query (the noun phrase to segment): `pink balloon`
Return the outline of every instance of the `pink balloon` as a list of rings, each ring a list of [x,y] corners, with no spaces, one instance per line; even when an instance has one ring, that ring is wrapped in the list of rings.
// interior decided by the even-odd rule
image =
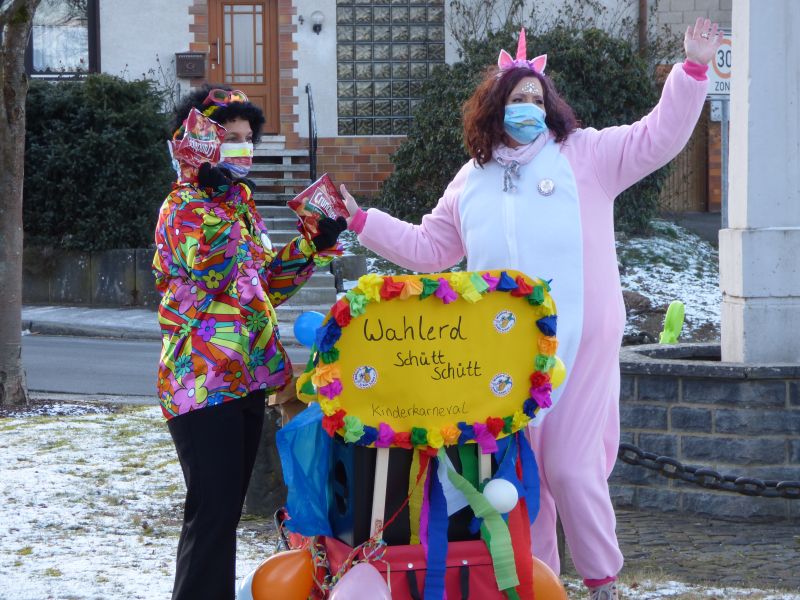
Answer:
[[[383,577],[375,567],[368,563],[358,563],[346,573],[334,587],[328,600],[351,600],[357,598],[368,598],[372,600],[392,600],[390,591]]]

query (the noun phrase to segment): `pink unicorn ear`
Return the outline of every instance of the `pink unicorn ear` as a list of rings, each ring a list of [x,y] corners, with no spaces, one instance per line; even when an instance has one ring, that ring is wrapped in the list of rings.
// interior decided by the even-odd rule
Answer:
[[[533,70],[539,73],[544,73],[547,61],[547,55],[543,54],[529,61],[533,68]]]
[[[514,61],[509,53],[504,50],[501,50],[499,55],[497,64],[500,69],[508,68],[513,65]]]
[[[526,39],[525,29],[522,27],[519,35],[517,51],[516,55],[516,59],[522,61],[526,60],[527,56]]]

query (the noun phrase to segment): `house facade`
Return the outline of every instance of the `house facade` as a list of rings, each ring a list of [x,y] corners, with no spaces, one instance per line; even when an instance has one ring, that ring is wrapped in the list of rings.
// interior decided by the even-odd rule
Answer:
[[[43,0],[35,21],[28,63],[32,73],[38,77],[79,70],[100,71],[129,78],[152,77],[180,95],[206,80],[240,89],[264,109],[266,120],[264,148],[294,150],[300,161],[309,144],[309,99],[313,100],[317,137],[317,172],[330,172],[336,181],[345,183],[357,196],[375,196],[392,169],[390,158],[408,131],[423,82],[435,66],[459,60],[451,29],[451,0],[168,0]],[[700,14],[730,25],[731,0],[659,0],[656,19],[680,32]],[[636,18],[647,0],[603,0],[612,12]],[[561,0],[530,0],[540,15],[556,9]]]

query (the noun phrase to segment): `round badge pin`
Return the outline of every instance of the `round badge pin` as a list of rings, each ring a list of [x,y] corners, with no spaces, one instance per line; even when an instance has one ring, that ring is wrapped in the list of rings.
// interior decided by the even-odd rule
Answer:
[[[548,196],[552,195],[555,189],[555,183],[550,179],[541,179],[537,187],[540,194],[544,196]]]

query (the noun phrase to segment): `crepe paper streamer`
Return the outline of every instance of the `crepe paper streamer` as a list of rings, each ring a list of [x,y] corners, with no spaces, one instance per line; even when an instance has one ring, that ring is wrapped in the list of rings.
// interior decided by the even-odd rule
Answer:
[[[518,469],[521,473],[523,485],[525,492],[524,496],[527,506],[530,524],[532,525],[538,515],[540,503],[540,484],[538,468],[536,461],[535,455],[523,431],[519,431],[516,435],[519,450],[518,465]]]
[[[458,299],[458,295],[450,286],[449,282],[446,279],[441,278],[440,277],[438,281],[439,285],[435,293],[436,296],[442,300],[444,304],[448,304]]]
[[[463,477],[454,470],[448,469],[447,473],[448,477],[453,484],[467,499],[476,517],[483,519],[483,524],[489,535],[488,549],[492,560],[498,590],[514,592],[514,588],[520,583],[517,576],[510,535],[507,527],[501,516],[488,502],[483,495],[479,492]],[[441,448],[439,454],[440,459],[445,452]]]
[[[331,383],[335,380],[340,379],[340,372],[339,367],[335,364],[319,364],[311,376],[311,382],[318,388]]]
[[[398,282],[387,276],[384,279],[380,292],[381,299],[388,300],[399,297],[405,287],[403,282]]]
[[[478,488],[479,484],[479,479],[478,460],[476,450],[473,446],[459,446],[458,449],[459,457],[462,467],[461,471],[462,475],[473,487]]]
[[[450,516],[469,505],[463,494],[455,488],[447,476],[447,468],[455,469],[448,455],[445,454],[444,460],[437,460],[437,476],[443,490],[447,505],[447,514]]]
[[[488,287],[488,291],[494,291],[496,290],[500,280],[489,273],[485,273],[480,277],[484,280]]]
[[[340,395],[343,389],[342,384],[340,379],[335,379],[330,383],[326,385],[319,388],[318,393],[328,398],[328,399],[332,399]]]
[[[556,336],[557,324],[557,315],[548,315],[550,316],[543,317],[537,320],[536,324],[539,329],[544,335],[549,337]]]
[[[316,345],[320,352],[328,352],[336,343],[341,335],[341,328],[335,320],[336,319],[329,319],[324,325],[317,330],[316,338],[315,339]]]
[[[457,425],[461,433],[458,439],[458,444],[462,445],[470,441],[475,439],[475,434],[473,426],[468,424],[464,422],[459,422]]]
[[[516,570],[519,578],[519,584],[516,590],[521,600],[534,600],[533,561],[531,551],[531,528],[526,518],[527,512],[525,499],[521,496],[518,503],[509,514],[507,520],[514,553]]]
[[[420,543],[419,535],[420,519],[423,501],[423,486],[416,485],[414,480],[409,479],[408,489],[409,501],[410,543],[412,545]],[[421,463],[422,453],[414,450],[413,455],[410,473],[419,472],[427,468],[429,462]]]
[[[393,444],[395,437],[395,433],[391,427],[388,424],[381,422],[378,429],[378,436],[375,445],[378,448],[388,448]]]
[[[672,301],[669,306],[665,318],[663,330],[659,336],[659,344],[676,344],[682,329],[684,321],[684,304],[679,301]]]
[[[321,409],[325,416],[331,416],[337,413],[341,409],[341,405],[338,399],[328,400],[319,400],[319,405]]]
[[[362,422],[358,417],[352,415],[348,415],[343,418],[345,432],[343,437],[344,437],[345,442],[352,443],[359,441],[364,434],[364,426]]]
[[[404,282],[404,286],[399,296],[400,299],[404,300],[409,298],[412,296],[418,296],[423,292],[423,287],[419,281],[415,280],[408,280]]]
[[[323,417],[322,422],[322,426],[331,438],[336,432],[344,426],[344,421],[345,411],[340,409],[335,414]]]
[[[320,353],[320,357],[323,363],[327,364],[336,363],[339,359],[339,350],[334,347],[327,351],[322,353]]]
[[[295,385],[295,390],[299,399],[304,402],[308,403],[316,400],[316,389],[311,381],[313,371],[307,371],[299,376]]]
[[[331,314],[340,327],[345,327],[349,324],[352,317],[349,303],[344,299],[336,302],[331,309]]]
[[[541,285],[537,285],[533,287],[532,293],[528,296],[528,300],[531,305],[537,306],[541,305],[544,301],[545,296],[544,293],[544,287]]]
[[[426,558],[428,550],[428,534],[430,514],[430,499],[429,494],[431,478],[434,470],[436,467],[434,459],[429,462],[429,468],[426,472],[425,484],[422,487],[422,504],[419,521],[419,539],[424,551]]]
[[[367,274],[359,277],[357,286],[368,300],[380,303],[381,299],[380,291],[383,284],[383,277],[376,274]]]
[[[480,447],[483,454],[489,454],[494,453],[497,449],[497,441],[488,429],[486,425],[487,424],[476,422],[473,426],[474,433],[476,442]]]
[[[489,291],[489,286],[486,280],[475,272],[470,275],[470,281],[477,292],[481,294],[484,294]]]
[[[434,458],[434,465],[430,470],[430,480],[428,493],[430,500],[430,516],[428,524],[428,547],[426,555],[427,570],[426,570],[424,594],[425,600],[441,600],[445,594],[445,579],[448,544],[447,534],[448,530],[448,515],[447,504],[443,489],[440,483],[436,466],[437,462]]]
[[[454,426],[445,426],[440,430],[445,445],[453,445],[457,443],[461,434],[461,430]]]
[[[412,427],[411,434],[411,442],[413,446],[418,447],[424,447],[428,445],[428,434],[425,428]]]
[[[429,278],[424,278],[420,278],[420,282],[422,285],[422,290],[420,296],[420,301],[435,293],[440,283]]]
[[[370,301],[361,293],[350,289],[345,296],[349,304],[351,316],[354,318],[364,314],[367,305]]]
[[[541,354],[538,354],[535,360],[535,369],[542,372],[547,372],[551,370],[555,365],[556,361],[554,357]]]
[[[506,271],[502,271],[501,274],[500,279],[497,285],[497,290],[507,292],[517,289],[517,283],[508,275]]]
[[[364,425],[363,428],[364,432],[362,436],[356,443],[357,445],[362,446],[369,446],[374,443],[377,439],[378,435],[378,430],[375,428],[370,426]]]
[[[552,405],[551,396],[552,387],[550,382],[539,387],[530,389],[531,398],[542,408],[548,408]]]
[[[527,282],[523,276],[517,276],[515,280],[517,285],[517,289],[511,291],[511,296],[522,297],[526,297],[532,293],[533,287],[529,284]]]

